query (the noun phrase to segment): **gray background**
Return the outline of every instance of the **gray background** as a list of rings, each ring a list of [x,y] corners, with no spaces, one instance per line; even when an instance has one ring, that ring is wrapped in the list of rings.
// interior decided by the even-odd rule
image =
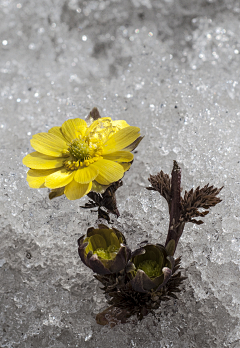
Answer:
[[[239,312],[240,300],[240,260],[239,201],[240,193],[239,170],[240,165],[239,148],[240,105],[239,101],[240,25],[240,5],[238,0],[142,0],[82,1],[44,0],[40,1],[20,0],[0,0],[0,48],[1,100],[0,109],[1,169],[0,173],[1,191],[0,281],[1,305],[1,347],[16,348],[63,348],[67,347],[116,348],[123,347],[172,348],[240,348]],[[146,190],[149,174],[155,174],[161,169],[170,173],[173,159],[178,160],[183,172],[183,188],[188,190],[208,183],[224,187],[220,195],[223,202],[211,210],[202,226],[187,224],[177,251],[188,278],[178,300],[163,304],[156,317],[149,316],[139,323],[129,323],[112,329],[96,325],[94,316],[107,304],[91,271],[82,265],[77,253],[77,239],[86,232],[87,227],[96,225],[97,215],[80,209],[87,200],[69,201],[64,197],[49,202],[47,189],[38,190],[30,189],[26,182],[27,168],[22,165],[22,158],[31,151],[30,140],[33,134],[46,131],[53,126],[60,125],[68,118],[85,117],[94,106],[98,107],[102,116],[109,116],[115,119],[125,119],[130,125],[139,126],[145,138],[139,146],[131,170],[125,175],[124,185],[117,193],[121,217],[113,223],[122,231],[134,249],[141,240],[164,243],[168,225],[167,205],[158,194]]]

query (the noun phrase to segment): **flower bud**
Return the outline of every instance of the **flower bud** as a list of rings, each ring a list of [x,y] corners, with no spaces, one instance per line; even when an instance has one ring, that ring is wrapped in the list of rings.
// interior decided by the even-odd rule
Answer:
[[[83,263],[90,268],[96,273],[101,275],[114,274],[119,272],[125,268],[131,256],[131,252],[129,248],[126,244],[125,238],[121,232],[114,228],[111,229],[104,225],[99,225],[99,229],[91,228],[87,229],[87,235],[82,237],[78,240],[79,248],[79,255]]]

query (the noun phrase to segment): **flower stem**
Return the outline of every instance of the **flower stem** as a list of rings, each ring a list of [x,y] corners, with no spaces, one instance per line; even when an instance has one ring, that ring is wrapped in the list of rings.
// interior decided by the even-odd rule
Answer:
[[[173,239],[175,242],[175,251],[177,246],[177,245],[183,231],[185,223],[179,221],[181,213],[181,169],[176,161],[173,162],[173,167],[171,181],[171,190],[170,213],[170,217],[169,228],[165,246],[167,245],[169,241]]]

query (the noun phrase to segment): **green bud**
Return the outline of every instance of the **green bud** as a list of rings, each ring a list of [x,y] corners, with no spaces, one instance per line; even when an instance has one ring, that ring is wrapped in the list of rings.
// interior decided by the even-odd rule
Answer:
[[[125,268],[130,257],[131,253],[130,249],[126,246],[126,242],[125,238],[122,233],[115,229],[114,228],[110,229],[104,225],[99,225],[99,229],[89,228],[86,236],[81,237],[78,242],[79,244],[79,255],[84,264],[91,268],[94,272],[102,275],[107,274],[117,273]]]
[[[166,279],[166,273],[169,268],[169,274],[171,273],[172,265],[169,259],[167,251],[164,246],[158,244],[154,245],[149,244],[141,248],[145,250],[145,253],[141,252],[142,253],[134,252],[136,256],[132,257],[131,262],[133,264],[134,268],[132,266],[131,270],[132,278],[131,283],[134,290],[140,292],[147,292],[151,290],[155,290],[161,286]]]

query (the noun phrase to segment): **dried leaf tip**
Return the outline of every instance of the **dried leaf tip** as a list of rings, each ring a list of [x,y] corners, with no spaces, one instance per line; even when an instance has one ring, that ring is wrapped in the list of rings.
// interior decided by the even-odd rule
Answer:
[[[170,204],[171,196],[171,183],[170,178],[168,174],[165,174],[162,170],[156,175],[150,175],[150,178],[148,179],[151,185],[151,187],[147,187],[148,190],[152,190],[157,191],[167,200],[168,204]]]
[[[181,169],[178,164],[176,160],[174,160],[173,163],[173,171],[181,171]]]
[[[97,108],[98,107],[94,107],[90,112],[86,118],[86,122],[89,124],[90,124],[94,121],[100,118],[101,118],[99,111]]]

